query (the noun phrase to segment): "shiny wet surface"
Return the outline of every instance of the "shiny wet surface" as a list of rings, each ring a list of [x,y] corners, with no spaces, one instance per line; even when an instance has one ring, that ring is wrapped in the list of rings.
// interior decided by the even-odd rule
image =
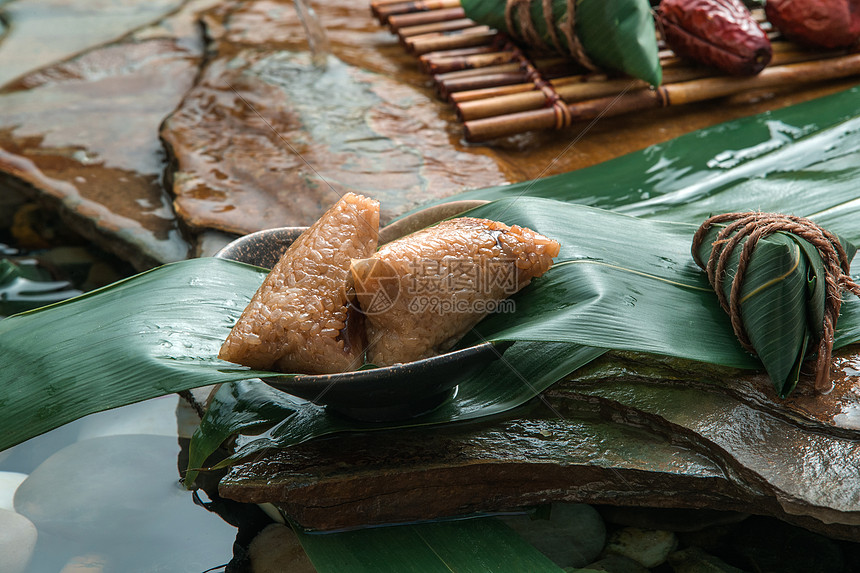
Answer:
[[[451,108],[437,98],[411,56],[372,19],[365,3],[328,0],[313,3],[331,36],[332,52],[325,70],[313,67],[300,21],[290,1],[100,2],[83,4],[57,0],[0,0],[0,189],[16,188],[50,205],[88,239],[142,269],[192,255],[199,236],[212,229],[243,233],[267,227],[309,224],[342,193],[352,189],[382,199],[385,219],[466,189],[522,181],[586,167],[702,127],[799,102],[853,85],[852,81],[765,93],[599,121],[557,133],[526,134],[482,145],[467,145]],[[836,390],[823,398],[801,391],[780,406],[764,378],[726,378],[726,394],[701,394],[641,380],[606,379],[604,384],[567,384],[554,399],[560,413],[587,413],[572,423],[549,416],[507,421],[498,428],[426,443],[408,434],[391,444],[379,438],[382,461],[365,448],[350,451],[347,467],[335,442],[299,448],[264,462],[295,486],[288,507],[322,468],[332,471],[318,491],[329,492],[358,475],[388,492],[409,491],[435,474],[440,511],[473,511],[491,459],[501,459],[503,494],[493,503],[538,502],[563,494],[561,485],[588,499],[744,509],[744,500],[760,503],[760,510],[816,527],[835,519],[827,533],[847,538],[854,529],[838,524],[858,516],[856,459],[860,412],[857,359],[843,355],[835,360]],[[177,449],[174,434],[150,436],[117,449],[151,450],[159,461],[142,467],[129,458],[105,460],[89,440],[106,440],[73,427],[0,454],[0,471],[33,474],[51,455],[76,446],[48,473],[69,472],[68,458],[75,458],[106,484],[102,517],[88,518],[87,536],[52,528],[62,518],[61,505],[80,496],[93,480],[71,479],[40,484],[43,512],[28,501],[22,510],[41,530],[34,572],[104,562],[119,571],[183,563],[198,571],[229,561],[235,530],[198,507],[175,486]],[[224,484],[239,497],[257,495],[259,466],[243,465]],[[134,515],[118,525],[136,541],[128,556],[118,555],[117,536],[107,528],[126,509]],[[310,508],[322,522],[351,515],[355,508],[346,500]],[[199,538],[177,538],[177,530],[208,534],[198,553]],[[416,512],[427,506],[426,494],[404,501]],[[121,473],[144,478],[141,487],[114,478]],[[808,487],[826,478],[836,485],[823,491]],[[436,464],[440,456],[454,461],[445,471]],[[403,460],[405,469],[390,469],[391,460]],[[153,494],[151,507],[144,507],[144,491]],[[764,439],[775,444],[771,451],[760,450]],[[170,511],[155,511],[169,498]],[[727,166],[738,157],[719,158]],[[392,512],[381,519],[403,519]],[[176,530],[157,527],[174,522]]]
[[[383,220],[466,189],[520,181],[582,168],[715,123],[789,105],[844,88],[852,81],[759,93],[702,104],[653,111],[576,126],[564,131],[513,136],[483,145],[467,145],[452,108],[438,98],[412,56],[372,18],[368,6],[340,0],[326,0],[313,5],[328,33],[332,52],[323,71],[312,64],[304,29],[292,2],[270,0],[240,3],[214,0],[147,3],[105,0],[96,10],[57,0],[16,0],[0,6],[5,26],[0,32],[0,57],[5,62],[0,96],[0,170],[3,182],[53,203],[81,234],[142,268],[192,255],[199,236],[211,228],[239,234],[269,227],[309,224],[342,193],[351,190],[371,194],[384,202]]]

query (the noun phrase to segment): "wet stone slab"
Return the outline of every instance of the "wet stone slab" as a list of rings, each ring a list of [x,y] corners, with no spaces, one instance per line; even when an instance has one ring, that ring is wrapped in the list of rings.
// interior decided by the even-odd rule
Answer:
[[[835,391],[821,397],[804,387],[789,401],[778,401],[766,377],[714,370],[713,377],[688,363],[614,353],[545,392],[546,405],[538,402],[504,420],[427,432],[418,430],[334,437],[275,452],[234,467],[220,483],[221,494],[242,501],[273,501],[288,515],[309,528],[327,529],[509,509],[560,500],[612,505],[633,505],[668,508],[707,508],[769,515],[833,537],[860,541],[860,469],[857,464],[860,433],[854,422],[860,386],[857,369],[860,358],[856,348],[834,358]]]
[[[368,20],[367,7],[358,5],[349,9],[329,3],[319,8],[333,44],[325,69],[316,68],[304,48],[305,39],[291,2],[252,2],[229,14],[213,13],[206,21],[216,55],[181,106],[165,123],[161,133],[177,166],[172,176],[177,212],[194,229],[213,228],[240,233],[278,226],[309,225],[343,194],[350,191],[373,196],[382,203],[383,221],[467,186],[485,186],[507,182],[494,160],[482,154],[466,152],[453,145],[449,117],[441,116],[438,102],[420,86],[421,78],[414,72],[408,77],[388,74],[390,65],[373,66],[375,48],[368,38],[381,38],[379,29],[353,30],[354,23]],[[355,55],[358,50],[367,50],[357,66]]]
[[[168,176],[179,216],[194,230],[212,228],[240,234],[272,227],[310,224],[343,193],[350,191],[368,194],[381,201],[383,222],[425,203],[466,190],[542,177],[589,166],[708,125],[802,101],[849,85],[843,84],[723,101],[717,109],[710,103],[606,119],[559,133],[526,134],[481,145],[464,144],[462,128],[449,105],[438,98],[416,61],[370,14],[367,4],[341,0],[322,0],[313,4],[330,38],[331,52],[326,70],[315,69],[307,50],[308,43],[292,2],[285,0],[261,0],[232,5],[224,3],[204,17],[212,58],[179,109],[164,124],[161,133],[172,159]]]
[[[0,91],[0,186],[20,189],[57,209],[78,232],[141,269],[187,257],[189,245],[172,210],[171,199],[160,183],[166,160],[157,133],[158,125],[175,106],[192,83],[204,48],[196,24],[196,14],[212,2],[189,2],[182,11],[155,25],[122,32],[133,32],[120,42],[96,48],[69,60],[25,75]],[[6,51],[6,41],[0,47],[0,55]]]
[[[119,38],[132,30],[158,21],[183,5],[183,0],[154,0],[147,2],[136,0],[92,0],[84,3],[73,0],[19,0],[12,2],[0,2],[0,39],[3,43],[0,52],[0,87],[41,67],[65,60],[89,49]]]
[[[531,179],[578,169],[720,122],[800,102],[847,87],[850,80],[807,88],[760,94],[603,120],[556,133],[527,134],[480,145],[467,145],[451,106],[437,98],[427,77],[393,35],[372,19],[367,2],[321,0],[313,4],[332,45],[326,72],[313,68],[303,27],[290,0],[231,1],[227,0],[103,0],[85,5],[64,0],[16,0],[0,4],[0,66],[0,110],[0,186],[22,189],[60,211],[76,231],[141,268],[213,250],[204,246],[215,230],[242,233],[275,226],[308,224],[346,190],[362,192],[383,201],[383,221],[426,202],[470,189]]]

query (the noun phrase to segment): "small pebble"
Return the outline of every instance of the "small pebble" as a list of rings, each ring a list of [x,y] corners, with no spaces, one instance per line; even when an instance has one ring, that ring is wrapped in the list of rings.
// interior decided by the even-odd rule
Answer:
[[[653,568],[665,562],[668,556],[677,546],[677,539],[674,533],[662,530],[649,530],[629,527],[616,530],[610,537],[605,548],[605,553],[613,553],[625,556],[637,562],[647,568]]]
[[[38,535],[35,525],[25,517],[10,510],[0,509],[0,570],[4,573],[23,573],[32,558]]]
[[[15,492],[21,483],[27,478],[27,474],[15,472],[0,471],[0,509],[14,510],[13,501]]]
[[[104,556],[96,554],[89,554],[73,557],[62,569],[59,573],[102,573],[108,566],[108,561]]]

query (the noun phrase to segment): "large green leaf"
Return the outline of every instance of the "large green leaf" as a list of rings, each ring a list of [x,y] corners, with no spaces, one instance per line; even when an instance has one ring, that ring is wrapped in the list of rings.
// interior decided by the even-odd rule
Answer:
[[[4,386],[0,401],[0,449],[89,413],[188,388],[261,375],[214,359],[225,333],[264,276],[260,270],[223,261],[197,260],[167,266],[70,301],[0,321],[0,380]],[[714,331],[709,331],[707,341],[690,350],[681,350],[671,331],[678,325],[693,333],[697,324],[719,324],[721,314],[714,300],[706,303],[700,277],[694,278],[691,263],[681,255],[682,226],[660,223],[646,224],[625,244],[619,232],[623,225],[639,225],[638,220],[567,205],[583,215],[575,220],[573,211],[541,207],[539,201],[516,200],[518,193],[548,194],[557,179],[517,187],[510,202],[486,207],[481,214],[531,225],[551,236],[565,237],[566,261],[517,299],[521,311],[531,309],[552,320],[536,321],[530,311],[517,313],[516,322],[504,324],[489,322],[481,327],[487,338],[563,339],[567,352],[582,345],[620,347],[629,341],[638,349],[730,364],[745,360],[728,339],[714,345]],[[850,240],[860,237],[857,214],[860,207],[854,186],[848,184],[858,166],[858,142],[850,135],[860,127],[860,119],[854,119],[777,147],[737,166],[698,177],[694,192],[666,189],[665,196],[686,194],[718,206],[718,196],[729,196],[732,209],[741,196],[734,189],[743,186],[748,208],[775,201],[769,188],[749,184],[763,181],[757,170],[791,181],[788,159],[799,162],[798,179],[806,191],[789,188],[780,209],[813,216]],[[537,379],[548,380],[585,359],[555,362],[552,371],[529,359],[536,355],[519,342],[505,355],[539,391]],[[600,305],[620,319],[592,329],[552,314],[553,306],[530,297],[542,287],[553,297],[579,291],[587,303],[577,308],[564,299],[564,317],[601,320]],[[608,163],[600,174],[594,169],[566,174],[567,187],[553,193],[575,201],[578,179],[587,183],[617,175],[622,181],[631,177]],[[845,110],[847,97],[857,97],[856,89],[803,107],[806,115],[835,122]],[[856,301],[848,299],[836,331],[840,345],[859,339],[860,331]],[[645,299],[667,311],[671,295],[692,305],[683,312],[661,312],[672,328],[647,327]],[[473,400],[472,416],[497,412],[516,403],[514,399]],[[660,206],[660,216],[688,219],[692,208],[679,199]],[[615,217],[593,226],[594,236],[577,235],[572,220],[584,229],[595,216]],[[792,109],[767,115],[770,122],[798,116]],[[645,163],[660,152],[650,149],[627,161]],[[617,334],[627,323],[643,329],[642,336]],[[723,128],[739,140],[746,131],[731,123]],[[636,297],[644,284],[660,296]],[[621,203],[621,194],[608,190],[609,202]],[[758,134],[761,122],[740,122]],[[570,277],[572,286],[564,285],[554,277]],[[728,177],[736,169],[742,170],[746,176]],[[597,197],[606,190],[595,188],[588,191]],[[491,376],[475,383],[491,385]],[[686,326],[678,322],[691,311]],[[603,260],[589,261],[596,251]],[[442,408],[438,416],[455,414]],[[658,160],[650,172],[660,172]],[[639,198],[628,190],[628,200]]]
[[[221,342],[265,275],[260,269],[223,260],[197,259],[167,265],[61,303],[6,318],[0,322],[0,450],[88,414],[158,396],[213,383],[235,381],[254,375],[247,369],[216,359]]]
[[[588,168],[531,181],[470,191],[445,199],[492,199],[527,196],[548,198],[588,205],[638,216],[697,223],[716,213],[734,211],[792,212],[814,217],[828,227],[839,228],[847,240],[860,244],[860,226],[846,219],[856,213],[856,183],[860,166],[860,118],[858,114],[860,91],[858,87],[817,100],[709,127]]]
[[[499,571],[542,573],[562,573],[561,569],[506,525],[495,519],[469,519],[464,520],[427,523],[404,527],[393,527],[357,530],[335,534],[309,534],[298,531],[299,540],[319,572],[382,573],[481,573]]]

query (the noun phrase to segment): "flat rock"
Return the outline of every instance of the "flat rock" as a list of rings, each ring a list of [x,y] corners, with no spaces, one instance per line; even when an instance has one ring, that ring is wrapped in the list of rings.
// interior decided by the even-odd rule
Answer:
[[[193,230],[211,228],[241,234],[271,227],[309,225],[345,191],[368,194],[381,201],[383,223],[424,203],[470,189],[527,180],[589,166],[705,126],[802,101],[838,88],[833,85],[776,96],[759,94],[758,99],[728,100],[719,105],[686,106],[602,120],[593,125],[580,125],[562,133],[529,134],[500,140],[485,146],[464,144],[461,126],[450,107],[432,91],[414,56],[406,53],[393,36],[373,19],[366,4],[341,0],[321,0],[313,5],[330,38],[331,54],[325,71],[312,66],[304,32],[291,0],[259,0],[215,8],[204,18],[213,56],[180,107],[162,126],[162,135],[172,159],[169,176],[178,214]]]
[[[391,61],[390,38],[370,19],[368,6],[344,1],[319,3],[315,8],[328,31],[333,51],[324,70],[315,67],[305,49],[304,33],[290,0],[248,2],[229,14],[215,9],[206,20],[215,55],[177,111],[165,123],[161,132],[177,168],[171,173],[176,207],[185,222],[194,229],[214,228],[241,234],[271,227],[309,225],[346,191],[368,194],[381,201],[384,220],[467,187],[479,187],[507,182],[495,161],[484,153],[467,152],[451,140],[451,115],[442,111],[435,97],[420,86],[424,83],[416,68],[406,72],[403,54]]]
[[[141,28],[117,43],[95,48],[71,59],[21,77],[0,92],[0,106],[5,111],[0,118],[0,183],[34,196],[56,209],[77,232],[142,269],[187,257],[189,248],[160,180],[166,162],[158,135],[158,124],[174,108],[193,81],[203,52],[202,38],[193,23],[198,12],[212,2],[189,2],[181,11],[156,25]],[[96,24],[65,24],[67,28],[87,29]],[[164,12],[177,6],[158,4]],[[0,55],[6,53],[8,40],[0,48]],[[28,1],[12,4],[27,7]],[[150,13],[149,21],[158,14]]]
[[[612,505],[634,505],[667,508],[702,508],[769,515],[833,537],[860,541],[860,478],[856,470],[860,433],[840,417],[857,406],[856,348],[834,358],[835,391],[826,396],[814,396],[804,385],[792,400],[778,400],[765,376],[742,376],[725,371],[704,372],[689,364],[612,353],[571,379],[560,382],[543,394],[548,404],[518,410],[503,420],[424,432],[417,430],[337,436],[274,452],[233,467],[220,484],[221,495],[242,501],[273,502],[298,523],[310,528],[327,529],[510,509],[560,500]]]
[[[135,29],[159,20],[182,5],[183,0],[98,0],[84,4],[70,0],[18,0],[1,7],[0,39],[4,40],[0,52],[0,87],[34,70],[69,58],[88,49],[119,38]],[[3,26],[8,22],[8,30]]]

